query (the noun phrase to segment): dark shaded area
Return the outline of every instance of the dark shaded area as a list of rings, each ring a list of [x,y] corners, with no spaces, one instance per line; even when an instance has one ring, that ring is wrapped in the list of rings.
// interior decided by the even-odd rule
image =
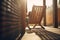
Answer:
[[[21,24],[21,17],[22,19],[21,14],[19,8],[17,4],[16,0],[0,0],[0,40],[14,40],[19,36],[17,35],[22,34],[20,36],[22,37],[25,32],[25,30],[23,30],[24,28],[22,25],[24,24]]]

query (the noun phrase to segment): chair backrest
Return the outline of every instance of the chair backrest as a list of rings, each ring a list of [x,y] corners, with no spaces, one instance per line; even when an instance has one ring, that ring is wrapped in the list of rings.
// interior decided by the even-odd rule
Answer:
[[[41,23],[42,17],[43,19],[43,16],[44,12],[43,14],[44,6],[33,6],[32,11],[29,15],[29,24],[36,24]]]

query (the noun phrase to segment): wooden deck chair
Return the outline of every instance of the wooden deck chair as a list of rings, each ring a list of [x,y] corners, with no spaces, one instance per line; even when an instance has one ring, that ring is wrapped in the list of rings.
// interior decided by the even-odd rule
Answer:
[[[45,29],[41,24],[42,19],[44,15],[43,11],[44,13],[44,6],[33,6],[32,11],[29,15],[29,24],[35,24],[33,28],[35,28],[35,27],[38,23],[40,27],[41,26],[44,30]]]

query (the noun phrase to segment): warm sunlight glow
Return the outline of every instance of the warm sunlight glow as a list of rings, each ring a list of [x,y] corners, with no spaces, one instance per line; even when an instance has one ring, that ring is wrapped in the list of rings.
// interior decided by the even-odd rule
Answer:
[[[35,5],[41,5],[42,6],[43,5],[43,1],[41,0],[27,0],[27,4],[28,12],[32,10],[32,6]]]
[[[46,6],[48,7],[52,6],[53,0],[46,0]]]
[[[34,5],[43,6],[43,0],[27,0],[27,10],[28,12],[32,10],[32,6]],[[54,0],[46,0],[46,3],[47,7],[51,6],[52,5],[52,1]]]

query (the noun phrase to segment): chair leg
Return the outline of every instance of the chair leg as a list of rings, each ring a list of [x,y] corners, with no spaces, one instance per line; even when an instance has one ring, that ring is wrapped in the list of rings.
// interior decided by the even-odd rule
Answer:
[[[29,23],[27,21],[27,26],[29,29],[30,30],[32,29],[29,27]]]
[[[33,30],[35,28],[37,24],[36,23],[33,27]]]
[[[46,29],[40,24],[38,24],[42,27],[40,28]]]
[[[31,29],[28,25],[29,30],[31,30]]]

